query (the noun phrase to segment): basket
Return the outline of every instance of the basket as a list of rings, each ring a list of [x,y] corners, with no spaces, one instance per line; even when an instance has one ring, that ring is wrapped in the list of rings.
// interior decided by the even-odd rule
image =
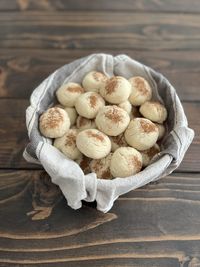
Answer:
[[[188,127],[187,119],[178,96],[174,88],[165,77],[152,69],[132,59],[126,55],[113,56],[108,54],[93,54],[75,61],[60,68],[53,73],[38,86],[33,92],[30,98],[30,105],[26,111],[26,123],[30,142],[25,149],[23,155],[28,162],[41,164],[51,178],[52,182],[58,185],[66,199],[69,206],[74,209],[79,209],[82,205],[82,200],[92,202],[96,200],[97,204],[97,209],[103,212],[108,212],[112,207],[114,202],[119,196],[165,176],[169,174],[178,167],[182,160],[186,151],[191,143],[194,136],[194,131]],[[69,159],[56,148],[52,144],[52,140],[44,137],[40,133],[38,125],[38,118],[48,107],[52,106],[55,101],[55,92],[61,85],[70,81],[81,83],[85,74],[93,70],[99,71],[109,76],[117,75],[129,78],[133,76],[142,76],[148,81],[152,88],[153,92],[153,99],[165,104],[168,112],[168,117],[166,122],[167,132],[163,140],[160,153],[156,156],[151,164],[142,171],[132,176],[124,178],[116,178],[112,180],[97,179],[96,174],[92,173],[85,175],[82,170],[76,162]]]

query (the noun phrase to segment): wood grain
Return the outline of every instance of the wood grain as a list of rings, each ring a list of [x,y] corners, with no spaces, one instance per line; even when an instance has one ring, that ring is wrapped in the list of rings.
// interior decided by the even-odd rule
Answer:
[[[133,191],[119,198],[110,212],[106,214],[97,211],[89,206],[85,206],[78,211],[73,210],[66,206],[66,201],[61,197],[59,189],[51,183],[47,175],[42,171],[0,171],[0,192],[1,198],[0,205],[1,209],[0,220],[0,266],[36,265],[43,266],[67,266],[64,264],[71,264],[68,266],[88,266],[92,264],[96,266],[134,266],[148,266],[198,266],[200,257],[199,247],[200,241],[199,229],[200,225],[199,197],[195,198],[193,194],[199,193],[200,183],[200,174],[174,174],[162,179],[155,184],[150,184],[142,188]],[[51,213],[44,212],[51,208]],[[13,229],[13,219],[16,223]],[[175,193],[179,188],[179,193]]]
[[[70,48],[92,49],[95,48],[101,49],[116,48],[123,49],[152,50],[156,51],[161,50],[194,50],[199,48],[200,16],[192,14],[150,13],[105,12],[101,11],[85,12],[78,11],[76,12],[68,11],[64,12],[42,12],[31,11],[26,13],[14,12],[10,12],[2,13],[0,17],[1,28],[0,39],[0,48],[60,48],[58,49]]]
[[[175,87],[181,100],[192,101],[200,100],[200,93],[199,89],[200,79],[200,51],[160,51],[145,51],[127,50],[121,49],[117,50],[109,49],[100,50],[96,49],[91,50],[87,49],[83,50],[61,50],[57,49],[53,50],[19,49],[0,49],[0,97],[13,98],[25,98],[29,97],[33,89],[43,81],[48,75],[61,66],[81,57],[94,53],[103,52],[115,55],[125,53],[131,57],[151,67],[165,75]],[[50,53],[52,57],[48,57]]]
[[[91,1],[87,0],[76,1],[70,0],[42,0],[38,1],[30,0],[0,0],[0,10],[3,11],[14,11],[18,10],[22,11],[27,10],[42,10],[46,11],[53,10],[98,10],[120,10],[142,11],[146,11],[151,12],[149,11],[176,12],[196,12],[194,13],[200,12],[200,6],[198,0],[193,0],[189,1],[185,0],[179,0],[175,1],[171,0],[137,0],[133,1],[129,0],[122,1],[118,0],[112,1],[100,0],[102,1],[95,0]]]
[[[62,0],[0,0],[0,154],[0,266],[75,267],[95,266],[116,267],[126,266],[143,267],[200,267],[200,124],[199,120],[200,110],[200,51],[199,41],[200,35],[200,0],[134,0],[116,1]],[[28,98],[34,88],[55,69],[78,58],[97,52],[103,52],[115,55],[125,53],[164,74],[175,87],[182,101],[191,128],[195,130],[196,135],[181,165],[172,175],[121,196],[110,211],[105,214],[95,210],[96,204],[83,202],[83,207],[77,211],[70,209],[58,186],[52,184],[49,176],[39,166],[26,163],[22,156],[24,148],[28,142],[27,131],[25,125],[25,110],[29,103]]]
[[[28,100],[16,99],[0,99],[0,117],[5,119],[0,120],[0,145],[1,149],[0,158],[0,168],[41,168],[37,165],[29,164],[23,159],[22,154],[25,147],[28,142],[27,131],[25,125],[25,110],[29,104]],[[193,143],[189,149],[181,165],[178,170],[179,171],[193,172],[200,171],[200,156],[199,152],[200,146],[200,125],[198,117],[200,113],[200,106],[198,102],[196,103],[183,103],[187,117],[188,117],[190,127],[194,129],[196,133]]]

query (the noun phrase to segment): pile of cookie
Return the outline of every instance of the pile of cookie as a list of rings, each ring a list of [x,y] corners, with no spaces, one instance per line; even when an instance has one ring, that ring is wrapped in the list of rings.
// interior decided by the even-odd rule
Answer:
[[[152,101],[152,89],[148,82],[141,76],[131,77],[128,81],[126,78],[119,76],[108,77],[102,73],[95,71],[91,71],[83,78],[82,85],[77,83],[71,82],[62,85],[56,92],[56,96],[59,103],[45,111],[39,118],[39,124],[40,132],[46,137],[55,139],[52,144],[70,159],[76,161],[80,166],[85,174],[91,172],[95,172],[98,178],[105,179],[111,179],[117,177],[127,177],[136,174],[143,168],[149,165],[153,157],[160,152],[160,146],[156,143],[165,135],[165,127],[163,124],[167,117],[167,111],[164,105],[156,101]]]

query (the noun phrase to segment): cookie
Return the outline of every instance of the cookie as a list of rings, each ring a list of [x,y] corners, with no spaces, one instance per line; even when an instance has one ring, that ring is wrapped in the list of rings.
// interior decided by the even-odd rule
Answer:
[[[66,108],[63,109],[67,112],[67,113],[69,117],[70,121],[70,125],[72,126],[73,125],[76,123],[77,117],[78,116],[75,108],[66,107]]]
[[[129,117],[132,112],[132,107],[131,103],[127,100],[127,101],[120,103],[118,106],[126,111],[129,115]]]
[[[69,158],[73,160],[80,158],[81,154],[81,153],[77,147],[76,144],[76,139],[78,132],[76,129],[69,129],[63,136],[55,139],[54,142],[54,146],[57,148],[65,155]]]
[[[132,120],[131,120],[125,132],[125,139],[128,144],[136,149],[140,151],[148,149],[153,146],[156,142],[159,134],[157,126],[154,123],[147,119],[143,118],[136,118]]]
[[[165,106],[158,102],[154,101],[148,101],[141,105],[141,106],[139,110],[142,115],[146,118],[154,122],[161,123],[163,123],[167,118],[167,111],[165,107]]]
[[[59,102],[60,103],[65,107],[74,107],[76,99],[82,94],[84,93],[84,89],[82,88],[80,84],[71,82],[68,83],[63,85],[57,90],[56,95]]]
[[[50,108],[41,115],[39,119],[39,128],[41,133],[46,137],[51,138],[55,138],[60,137],[65,134],[70,127],[70,120],[68,115],[64,109],[57,107],[54,107]]]
[[[137,173],[141,170],[142,166],[142,157],[140,153],[135,149],[131,147],[120,147],[114,152],[112,157],[111,160],[110,168],[111,174],[115,177],[128,177]]]
[[[131,83],[131,89],[132,87],[131,93],[129,97],[129,101],[130,101],[132,105],[136,106],[140,106],[141,105],[145,102],[151,99],[152,97],[152,90],[149,84],[143,77],[137,76],[138,77],[133,77],[129,79],[130,85]]]
[[[96,92],[98,93],[100,88],[102,87],[108,78],[107,76],[100,72],[95,71],[91,71],[85,76],[82,82],[82,86],[84,87],[85,91],[91,91]]]
[[[105,100],[110,103],[115,104],[119,104],[127,100],[128,100],[129,97],[131,92],[131,86],[129,82],[124,78],[120,76],[114,76],[106,81],[105,85],[103,85],[100,89],[100,93]]]
[[[130,118],[127,112],[123,109],[117,106],[113,105],[109,106],[106,106],[102,108],[101,108],[96,117],[95,122],[99,130],[103,132],[108,135],[112,136],[116,136],[124,132],[128,125],[130,121]]]
[[[91,119],[95,118],[100,108],[104,106],[105,105],[105,101],[104,100],[100,95],[95,92],[86,92],[78,97],[77,101],[76,99],[75,107],[79,115],[89,119]]]
[[[160,140],[164,137],[165,133],[166,129],[165,131],[165,126],[163,124],[155,123],[156,127],[157,126],[159,133],[158,140]]]
[[[103,133],[96,129],[87,129],[89,130],[84,130],[80,132],[77,136],[76,143],[79,150],[86,156],[93,159],[100,159],[107,156],[110,153],[111,149],[111,142],[109,138]]]

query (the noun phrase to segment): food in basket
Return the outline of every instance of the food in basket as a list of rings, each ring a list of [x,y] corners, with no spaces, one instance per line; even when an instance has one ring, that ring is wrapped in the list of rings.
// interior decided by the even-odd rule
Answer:
[[[112,104],[120,104],[120,103],[125,101],[128,100],[129,97],[131,92],[131,85],[128,80],[120,76],[114,76],[107,80],[100,89],[100,93],[104,99],[108,102]]]
[[[156,127],[157,126],[159,133],[158,140],[160,140],[164,137],[165,133],[165,126],[163,124],[155,123]]]
[[[105,101],[104,100],[98,93],[94,92],[87,92],[79,96],[75,103],[75,107],[79,115],[89,119],[94,119],[96,116],[101,107],[102,107],[105,105]]]
[[[161,150],[160,146],[166,130],[164,124],[167,117],[167,111],[164,105],[156,101],[152,100],[152,90],[148,82],[142,77],[138,76],[127,79],[120,76],[108,77],[104,74],[97,71],[91,71],[84,77],[81,85],[72,81],[61,86],[56,93],[58,104],[44,112],[40,117],[39,122],[39,127],[42,134],[47,137],[54,138],[54,146],[62,152],[68,158],[77,162],[80,166],[85,174],[92,172],[96,173],[97,178],[104,179],[113,179],[116,177],[127,177],[136,174],[151,163],[153,159]]]
[[[62,136],[69,130],[70,126],[70,120],[68,114],[63,109],[56,107],[54,107],[49,109],[40,116],[39,126],[40,128],[41,133],[46,137],[53,138],[61,137]]]
[[[111,150],[111,142],[108,136],[96,129],[88,129],[82,131],[77,135],[76,142],[78,149],[86,156],[93,159],[99,159],[103,158],[109,154]]]
[[[78,114],[77,113],[75,108],[71,107],[65,107],[64,109],[67,113],[69,117],[70,121],[70,125],[73,126],[76,122]]]
[[[125,101],[119,104],[118,106],[126,111],[129,115],[130,117],[132,114],[132,106],[129,100]]]
[[[144,78],[137,76],[138,77],[133,77],[129,79],[130,85],[131,83],[132,90],[130,95],[129,100],[130,101],[132,105],[136,106],[140,106],[141,105],[152,98],[152,90],[149,84]]]
[[[136,149],[140,151],[148,149],[153,146],[156,142],[158,138],[159,132],[157,127],[154,123],[147,119],[143,118],[136,118],[132,120],[131,120],[125,132],[125,139],[128,144]]]
[[[83,88],[84,86],[85,91],[91,91],[96,92],[98,93],[100,89],[104,84],[108,78],[107,76],[100,72],[95,71],[91,71],[85,76],[82,82]]]
[[[116,136],[124,132],[128,125],[130,121],[130,118],[127,112],[123,109],[117,106],[113,105],[112,106],[108,105],[110,106],[106,106],[100,109],[96,117],[95,122],[99,130],[110,136]]]
[[[75,103],[75,102],[79,96],[83,93],[84,93],[84,89],[80,85],[76,83],[71,82],[66,84],[65,84],[60,87],[57,91],[56,94],[58,100],[63,106],[68,107],[74,107]]]
[[[165,107],[161,103],[154,101],[147,101],[143,104],[142,104],[139,110],[142,115],[146,118],[154,122],[161,123],[162,123],[166,120],[167,116],[167,111]]]
[[[64,154],[69,158],[73,160],[79,159],[81,157],[81,153],[79,149],[77,147],[76,143],[76,139],[78,134],[78,130],[76,129],[69,129],[63,136],[55,139],[54,142],[54,146],[57,148]]]
[[[111,173],[114,177],[127,177],[139,172],[141,170],[142,166],[142,157],[140,152],[139,152],[135,149],[131,147],[119,147],[113,154],[112,158],[111,159],[110,169]]]

